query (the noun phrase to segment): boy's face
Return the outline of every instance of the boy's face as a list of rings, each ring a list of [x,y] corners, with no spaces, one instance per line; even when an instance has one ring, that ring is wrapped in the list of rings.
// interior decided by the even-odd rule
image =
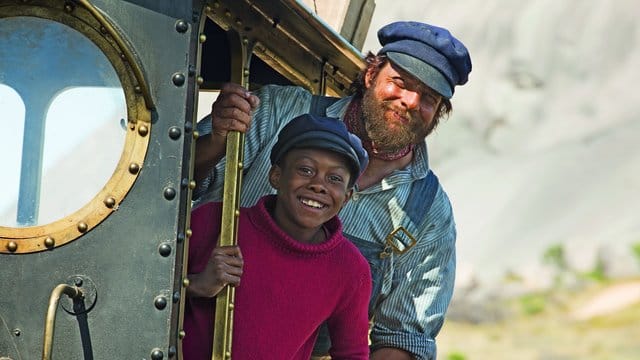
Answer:
[[[304,231],[315,230],[336,215],[350,196],[352,191],[348,186],[351,174],[346,158],[335,152],[320,149],[306,148],[297,149],[293,148],[285,155],[280,164],[272,167],[269,174],[270,183],[278,192],[274,219],[285,231],[291,235]]]

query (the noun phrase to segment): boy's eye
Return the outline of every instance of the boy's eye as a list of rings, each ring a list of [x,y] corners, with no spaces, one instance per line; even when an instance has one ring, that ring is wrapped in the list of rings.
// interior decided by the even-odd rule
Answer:
[[[304,175],[309,175],[313,174],[313,172],[311,168],[303,166],[301,166],[298,168],[298,172]]]
[[[336,175],[332,175],[330,176],[329,177],[329,181],[331,181],[333,183],[343,183],[344,181],[342,176]]]

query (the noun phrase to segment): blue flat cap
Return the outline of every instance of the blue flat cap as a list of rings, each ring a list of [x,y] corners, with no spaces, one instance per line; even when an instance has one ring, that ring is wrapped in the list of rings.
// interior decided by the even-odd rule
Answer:
[[[290,150],[294,148],[317,148],[332,151],[344,155],[349,160],[351,173],[351,184],[357,179],[367,166],[368,162],[368,155],[363,147],[359,138],[348,131],[345,125],[341,120],[334,118],[324,117],[307,114],[303,114],[293,119],[281,129],[278,135],[278,139],[276,143],[272,148],[270,156],[271,164],[275,164]]]
[[[451,98],[456,85],[464,85],[468,80],[468,76],[472,69],[471,60],[467,48],[446,29],[419,22],[404,21],[389,24],[381,28],[378,32],[378,38],[383,48],[378,52],[379,56],[385,53],[392,62],[411,74],[446,98]]]

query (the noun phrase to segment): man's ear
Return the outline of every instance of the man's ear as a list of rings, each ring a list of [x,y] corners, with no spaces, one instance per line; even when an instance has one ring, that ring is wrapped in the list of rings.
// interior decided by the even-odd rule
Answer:
[[[365,73],[364,82],[365,88],[370,88],[374,80],[374,76],[375,70],[373,66],[369,66],[366,71]]]
[[[269,173],[269,180],[270,184],[273,188],[277,190],[279,187],[280,180],[282,172],[282,170],[278,165],[274,165],[270,168]]]

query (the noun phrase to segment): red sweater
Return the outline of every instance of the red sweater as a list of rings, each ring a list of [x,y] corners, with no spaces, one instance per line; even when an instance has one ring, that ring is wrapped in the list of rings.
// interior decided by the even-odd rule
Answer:
[[[256,359],[309,359],[321,324],[327,320],[332,342],[331,354],[333,359],[369,359],[367,309],[371,291],[370,266],[354,245],[343,237],[341,224],[337,216],[325,224],[331,234],[328,240],[320,244],[305,244],[297,241],[286,234],[276,225],[266,208],[272,208],[275,196],[265,196],[254,207],[242,209],[239,222],[238,239],[244,257],[244,269],[240,286],[236,287],[232,350],[233,360]],[[184,322],[183,354],[185,360],[211,360],[215,299],[187,298]],[[189,241],[189,274],[203,271],[216,242],[220,229],[221,203],[208,203],[193,210],[191,220],[192,236]]]

